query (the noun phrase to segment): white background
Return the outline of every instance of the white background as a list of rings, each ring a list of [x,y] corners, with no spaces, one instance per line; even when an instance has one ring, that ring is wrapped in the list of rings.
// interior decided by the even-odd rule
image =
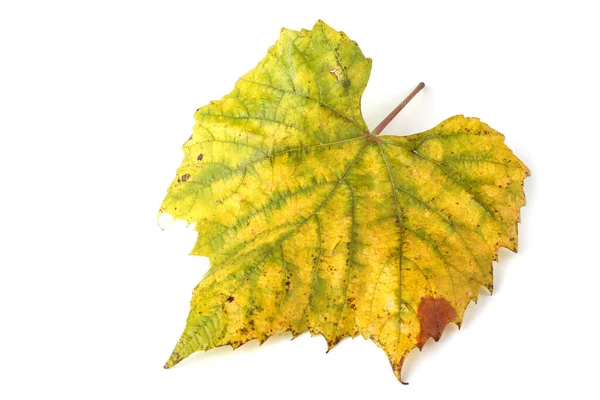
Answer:
[[[0,236],[0,397],[6,399],[35,398],[88,399],[293,398],[462,398],[598,398],[599,252],[598,180],[600,64],[598,60],[599,21],[594,2],[485,2],[365,1],[299,2],[114,2],[2,1],[0,8]],[[366,121],[372,129],[421,79],[428,85],[385,131],[401,135],[425,130],[456,113],[478,117],[506,135],[506,142],[533,172],[525,186],[528,204],[522,211],[519,254],[502,251],[495,272],[497,292],[468,307],[462,330],[450,325],[439,343],[428,342],[422,353],[414,351],[405,364],[404,377],[411,385],[402,387],[396,380],[382,350],[362,339],[346,340],[326,355],[325,339],[306,334],[291,342],[288,336],[273,338],[259,348],[254,341],[235,351],[225,347],[196,355],[169,371],[162,368],[184,326],[192,289],[207,269],[207,259],[188,256],[196,234],[180,226],[161,232],[156,223],[157,210],[182,158],[180,147],[190,134],[195,109],[230,92],[236,79],[256,64],[278,37],[280,28],[309,28],[320,18],[357,41],[374,66],[362,103]]]

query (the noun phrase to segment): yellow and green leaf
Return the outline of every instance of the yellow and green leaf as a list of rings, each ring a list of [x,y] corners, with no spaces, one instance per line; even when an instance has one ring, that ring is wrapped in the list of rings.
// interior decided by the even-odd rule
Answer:
[[[320,21],[310,30],[295,31],[282,29],[280,38],[256,67],[239,79],[231,93],[197,110],[193,135],[183,146],[185,157],[159,211],[194,224],[199,236],[191,254],[210,257],[211,268],[194,290],[186,327],[165,367],[173,366],[195,352],[229,344],[235,348],[254,338],[261,342],[274,335],[289,331],[295,336],[307,331],[324,336],[330,348],[344,338],[360,335],[373,341],[385,351],[399,381],[403,360],[414,347],[421,348],[429,337],[438,340],[447,322],[461,323],[467,303],[476,299],[481,285],[492,291],[492,265],[501,246],[516,251],[519,209],[525,204],[523,181],[530,171],[504,144],[505,137],[477,119],[453,116],[429,131],[405,137],[371,135],[361,115],[360,100],[370,74],[371,62],[347,36]]]

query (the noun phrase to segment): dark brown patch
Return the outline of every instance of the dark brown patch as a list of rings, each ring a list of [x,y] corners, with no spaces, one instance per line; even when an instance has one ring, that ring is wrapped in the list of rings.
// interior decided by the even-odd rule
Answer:
[[[437,342],[440,338],[446,325],[451,322],[456,318],[456,311],[448,301],[444,298],[422,297],[418,310],[418,315],[420,322],[421,330],[417,339],[419,348],[422,348],[428,338],[432,337]]]
[[[200,154],[197,156],[197,160],[200,161],[203,159],[203,154]]]
[[[231,303],[232,302],[234,301],[234,297],[230,296],[227,298],[227,302]]]
[[[182,182],[186,182],[190,177],[190,174],[184,174],[186,175],[181,176],[181,180]]]

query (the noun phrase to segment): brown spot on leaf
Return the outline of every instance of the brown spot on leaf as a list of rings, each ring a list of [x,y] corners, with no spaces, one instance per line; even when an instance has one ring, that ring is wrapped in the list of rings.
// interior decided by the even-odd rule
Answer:
[[[190,177],[190,174],[184,174],[186,175],[181,176],[181,180],[182,182],[186,182]]]
[[[231,303],[232,302],[234,301],[234,297],[230,296],[227,298],[227,302]]]
[[[446,325],[450,322],[454,320],[457,314],[452,305],[445,298],[422,297],[418,310],[418,314],[421,330],[417,338],[419,348],[421,348],[430,336],[437,342],[440,338]]]
[[[200,161],[203,159],[203,154],[200,154],[197,156],[197,160]]]

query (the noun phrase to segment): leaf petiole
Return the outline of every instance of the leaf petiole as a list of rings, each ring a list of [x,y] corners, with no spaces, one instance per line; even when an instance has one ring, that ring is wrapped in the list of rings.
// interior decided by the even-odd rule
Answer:
[[[425,84],[421,81],[413,90],[394,110],[371,132],[371,136],[376,136],[380,134],[385,128],[397,115],[412,99],[417,93],[425,87]]]

